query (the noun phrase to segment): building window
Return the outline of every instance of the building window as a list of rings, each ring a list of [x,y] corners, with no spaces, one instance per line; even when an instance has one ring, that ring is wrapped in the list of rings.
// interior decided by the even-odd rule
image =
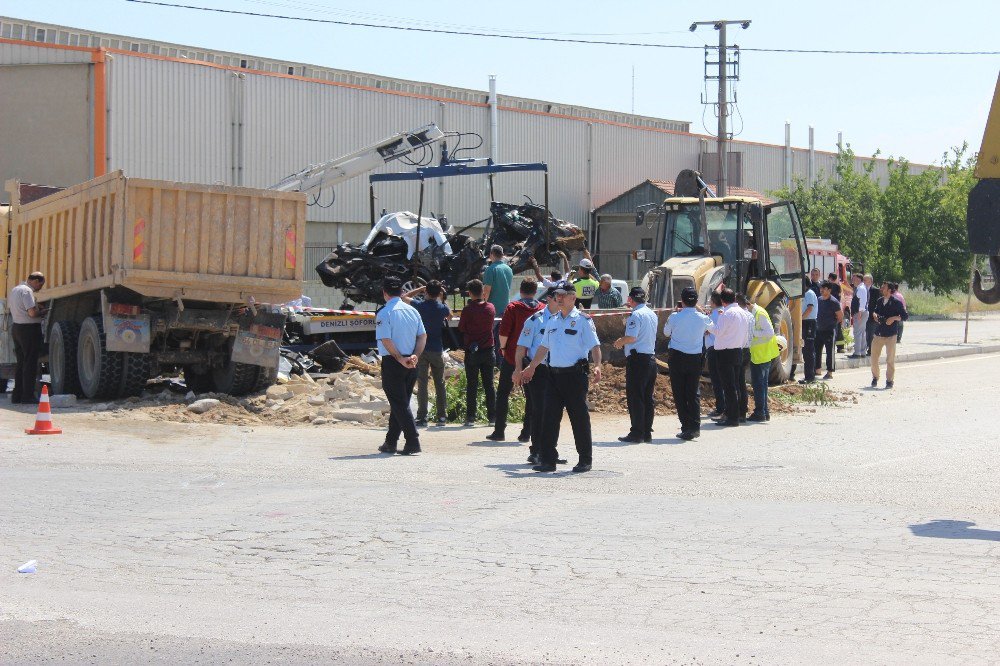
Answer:
[[[40,28],[36,30],[35,41],[41,42],[45,42],[45,30]]]
[[[287,69],[287,74],[289,75],[293,75],[294,73],[294,67],[290,66]]]
[[[642,238],[640,241],[640,250],[653,250],[653,238]]]
[[[241,59],[240,62],[240,67],[246,69],[248,65],[248,63],[246,59]]]

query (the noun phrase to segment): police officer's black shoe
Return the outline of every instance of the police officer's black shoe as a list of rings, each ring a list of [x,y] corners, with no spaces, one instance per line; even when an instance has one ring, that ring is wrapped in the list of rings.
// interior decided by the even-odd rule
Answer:
[[[572,468],[572,473],[583,473],[591,471],[593,465],[589,464],[580,463]]]
[[[416,419],[415,421],[415,425],[419,427],[423,427],[428,425],[427,419]]]
[[[676,434],[677,438],[687,441],[693,440],[695,436],[691,433],[686,431],[681,432]]]
[[[721,416],[725,413],[723,412],[718,410],[714,410],[710,412],[705,415],[709,418],[716,418]]]
[[[539,459],[538,454],[535,453],[531,453],[527,459],[527,462],[534,465],[539,463]]]
[[[760,414],[751,414],[747,420],[753,422],[765,422],[768,418],[764,415]]]
[[[555,472],[557,468],[555,464],[547,464],[543,463],[541,464],[535,465],[532,469],[537,472]]]
[[[642,443],[642,440],[643,439],[629,435],[624,436],[618,437],[618,441],[626,443]]]
[[[725,419],[723,420],[717,421],[717,425],[721,427],[730,427],[737,426],[740,424],[738,420]]]
[[[517,440],[522,443],[525,443],[530,441],[530,435],[522,432],[518,435]]]
[[[386,453],[393,454],[397,453],[397,445],[391,445],[386,443],[379,447],[378,450],[381,453]]]
[[[504,441],[505,437],[503,433],[493,432],[485,437],[486,440],[495,441]]]
[[[419,445],[412,446],[406,445],[402,450],[397,452],[401,455],[412,455],[421,453],[421,449]]]

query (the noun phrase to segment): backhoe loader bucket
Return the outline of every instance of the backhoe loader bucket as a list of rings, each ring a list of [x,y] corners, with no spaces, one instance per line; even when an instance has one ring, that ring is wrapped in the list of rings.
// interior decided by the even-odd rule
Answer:
[[[982,302],[988,304],[1000,303],[1000,282],[996,279],[1000,274],[1000,179],[982,179],[975,185],[970,193],[967,211],[967,219],[969,246],[972,253],[990,256],[990,265],[994,280],[993,288],[987,290],[983,288],[980,271],[975,272],[973,283],[973,290],[977,298]]]

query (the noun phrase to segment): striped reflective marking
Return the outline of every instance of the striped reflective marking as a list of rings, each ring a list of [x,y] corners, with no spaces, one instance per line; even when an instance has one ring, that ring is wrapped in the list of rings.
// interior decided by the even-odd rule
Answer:
[[[145,220],[140,217],[135,221],[133,231],[133,263],[141,263],[144,254],[145,246],[144,242]]]
[[[296,256],[296,234],[295,229],[291,228],[286,230],[285,235],[285,269],[294,269],[296,266],[297,257]]]

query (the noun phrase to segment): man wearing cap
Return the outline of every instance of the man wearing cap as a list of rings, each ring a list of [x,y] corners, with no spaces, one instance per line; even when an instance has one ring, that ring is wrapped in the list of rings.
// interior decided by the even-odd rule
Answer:
[[[533,469],[540,472],[556,471],[558,427],[564,407],[569,416],[579,459],[572,472],[581,473],[590,471],[592,463],[592,443],[590,418],[585,399],[589,388],[588,356],[592,357],[594,364],[594,381],[601,381],[601,356],[600,345],[592,319],[575,308],[575,290],[573,284],[563,281],[551,290],[559,306],[559,312],[551,317],[546,326],[542,343],[530,364],[522,373],[523,381],[530,382],[537,367],[548,355],[549,377],[545,392],[540,461]]]
[[[681,292],[682,309],[670,315],[662,331],[669,339],[669,366],[672,390],[682,431],[676,435],[681,439],[690,440],[700,437],[700,381],[704,363],[704,350],[706,333],[715,329],[711,318],[697,310],[698,292],[692,287],[685,287]]]
[[[578,306],[585,309],[589,309],[592,303],[595,293],[599,286],[599,283],[593,276],[596,269],[591,259],[584,257],[576,267],[578,276],[572,282],[575,292]]]
[[[28,276],[27,280],[11,290],[9,297],[9,307],[13,322],[12,333],[16,362],[13,392],[11,396],[11,404],[25,404],[37,402],[36,387],[38,373],[38,363],[43,340],[42,323],[46,310],[45,306],[38,304],[34,294],[41,289],[45,282],[45,276],[40,272],[33,272]]]
[[[378,350],[381,360],[381,376],[383,388],[390,406],[389,424],[384,444],[378,450],[383,453],[399,453],[409,455],[421,452],[418,433],[410,407],[410,401],[417,378],[417,364],[426,344],[427,335],[419,312],[400,298],[402,290],[401,280],[396,277],[386,277],[382,283],[383,298],[386,304],[376,313],[376,335]],[[405,443],[402,451],[396,451],[400,434],[404,435]]]
[[[769,313],[756,302],[748,302],[745,308],[751,316],[750,367],[754,399],[754,412],[748,417],[749,421],[765,422],[770,420],[768,400],[768,390],[771,362],[780,355],[780,350]]]
[[[612,284],[612,277],[609,273],[601,275],[598,288],[594,295],[597,302],[597,307],[601,309],[612,309],[622,307],[622,296],[618,289],[614,288]]]
[[[518,339],[515,354],[513,381],[515,385],[523,386],[527,403],[531,404],[530,419],[527,430],[530,435],[530,442],[528,462],[532,464],[538,464],[541,447],[542,430],[544,421],[544,401],[548,378],[548,368],[545,358],[541,359],[535,370],[532,382],[525,382],[522,373],[526,361],[529,362],[537,356],[542,343],[546,327],[549,321],[559,310],[558,302],[549,289],[541,296],[541,300],[547,300],[545,306],[525,321]],[[560,425],[557,421],[555,428],[557,441]],[[527,408],[524,417],[529,418]],[[563,465],[566,461],[559,460]]]
[[[625,324],[625,335],[613,342],[616,349],[624,349],[626,357],[626,398],[631,424],[629,434],[618,438],[621,442],[634,443],[650,442],[655,411],[653,395],[657,370],[654,357],[657,320],[656,314],[646,306],[646,292],[640,287],[633,287],[630,292],[627,304],[633,309]]]
[[[483,278],[483,300],[493,305],[496,316],[502,315],[510,301],[510,295],[513,279],[512,268],[503,260],[504,254],[502,246],[495,244],[489,250],[489,263],[484,271]],[[494,343],[493,348],[495,365],[500,366],[502,361],[502,351],[499,336],[500,321],[495,321],[493,328]]]

